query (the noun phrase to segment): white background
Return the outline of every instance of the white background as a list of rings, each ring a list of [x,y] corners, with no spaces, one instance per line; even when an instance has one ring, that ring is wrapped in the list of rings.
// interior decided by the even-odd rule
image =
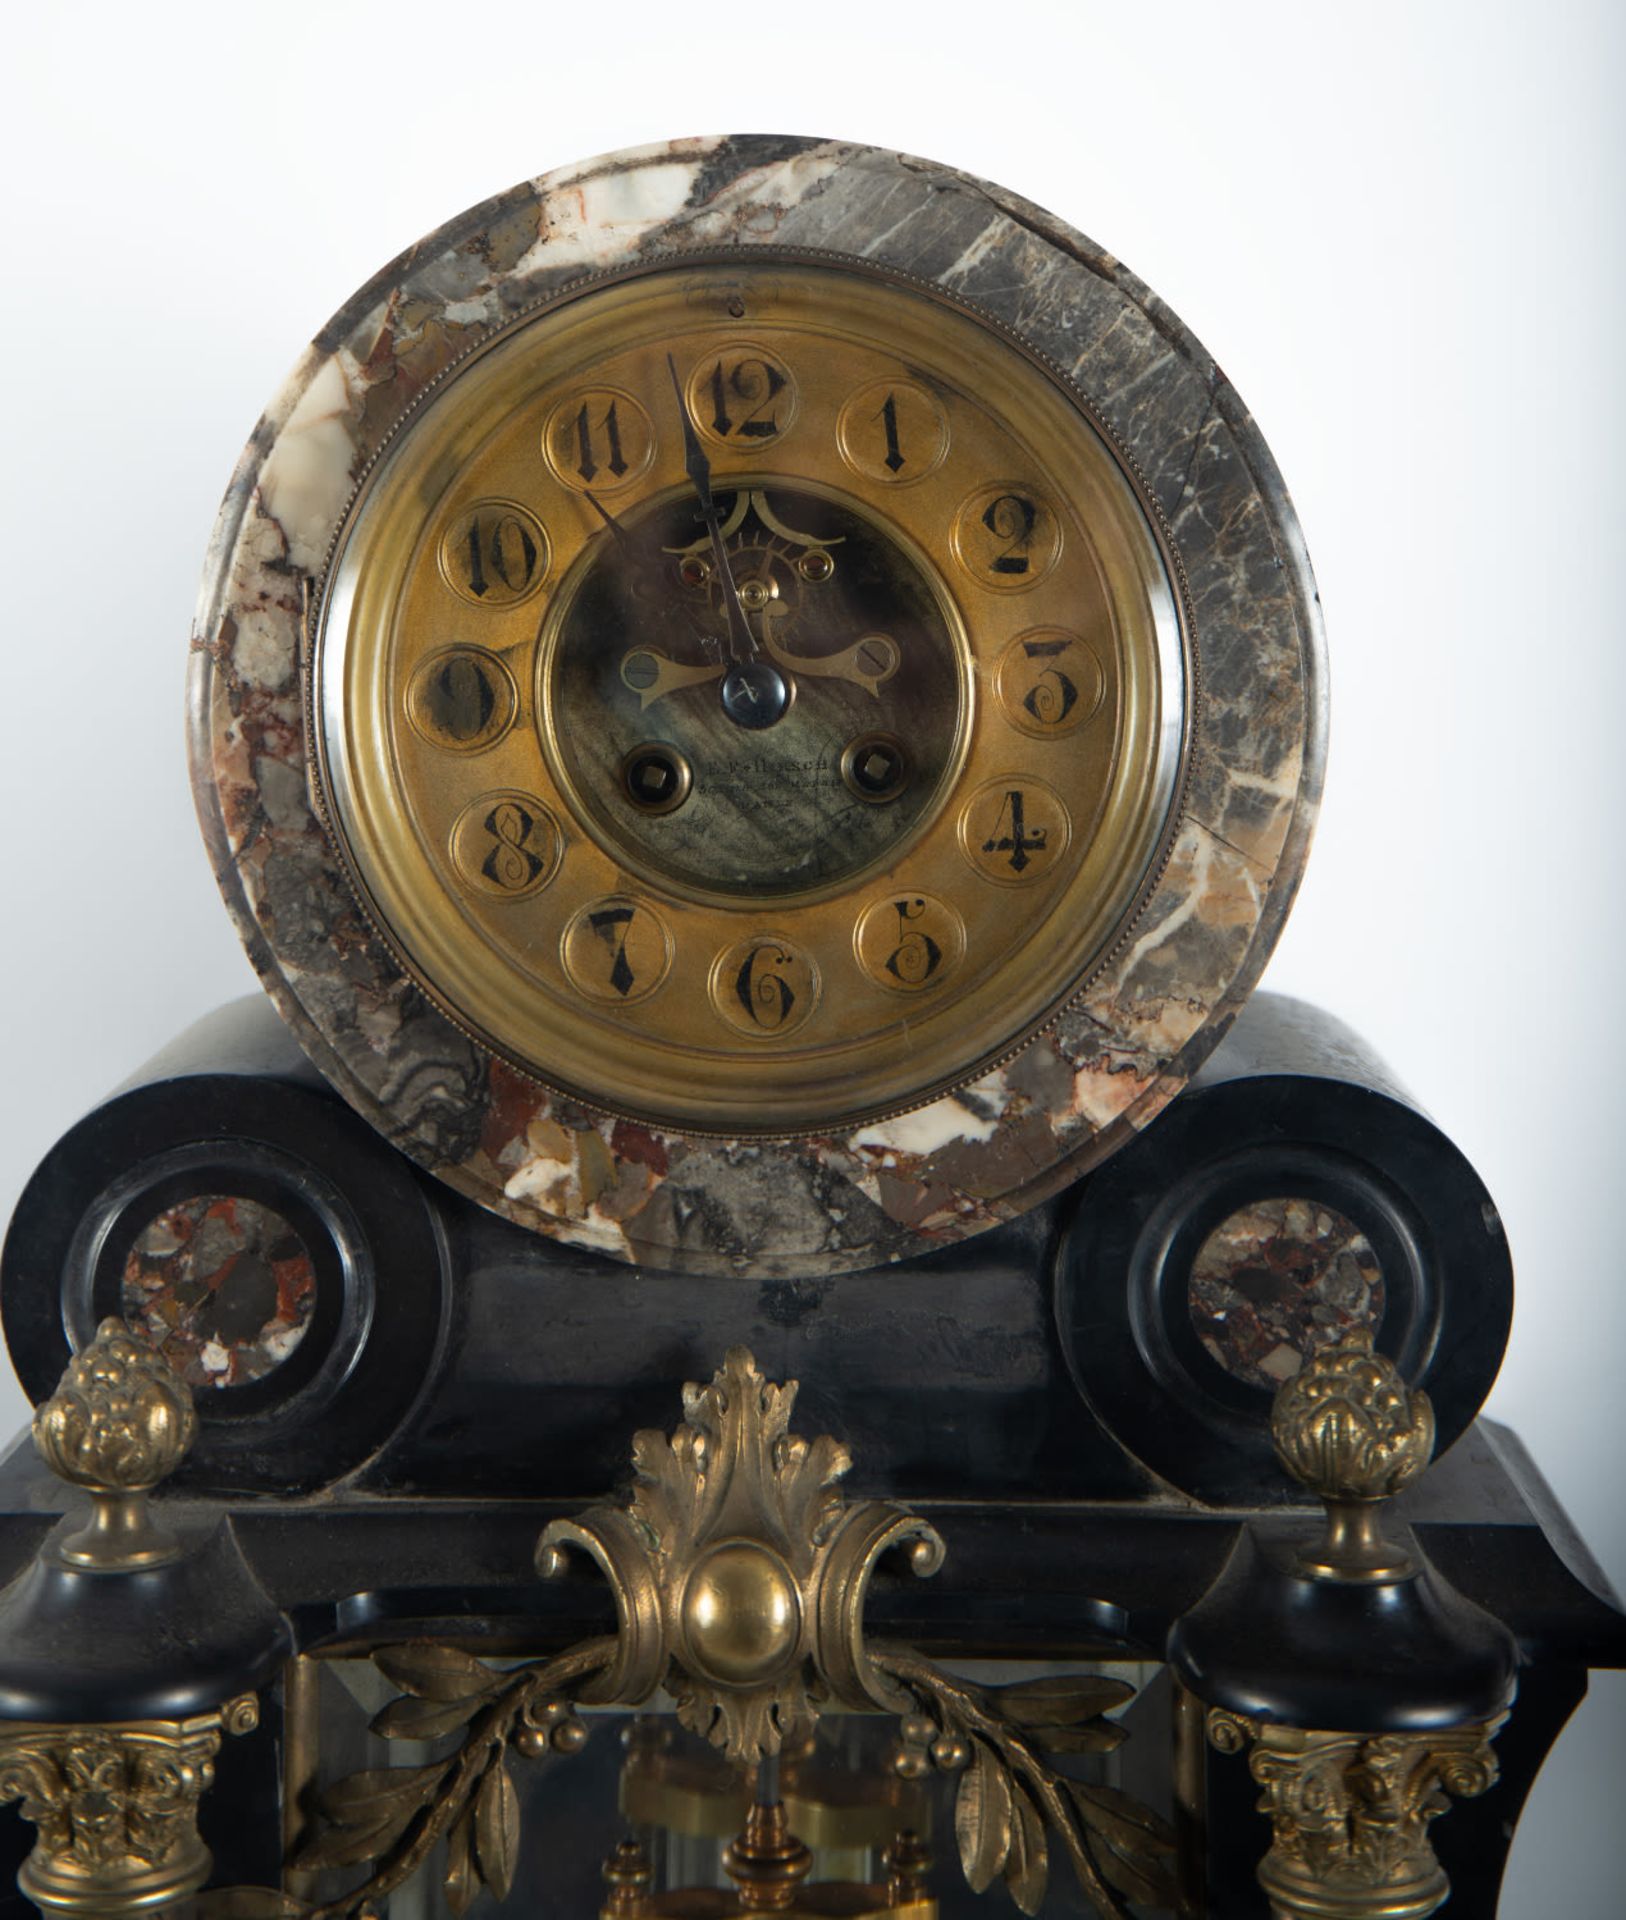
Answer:
[[[733,129],[840,135],[930,154],[1031,195],[1117,252],[1193,326],[1253,409],[1294,494],[1323,590],[1333,667],[1333,745],[1326,803],[1304,890],[1266,983],[1325,1003],[1370,1037],[1479,1169],[1505,1215],[1520,1278],[1516,1331],[1490,1410],[1516,1425],[1618,1585],[1626,1581],[1622,1265],[1623,1023],[1620,998],[1623,429],[1626,12],[1604,0],[1254,4],[844,0],[655,7],[643,1],[192,7],[148,3],[11,10],[0,116],[3,626],[0,709],[5,1097],[0,1116],[0,1210],[64,1129],[177,1029],[254,983],[209,878],[187,793],[180,717],[187,630],[206,534],[243,440],[306,338],[362,279],[427,229],[517,179],[602,150],[676,134]],[[1505,1916],[1618,1912],[1626,1685],[1604,1675],[1543,1776],[1515,1848]],[[0,1387],[0,1430],[26,1411],[9,1378]]]

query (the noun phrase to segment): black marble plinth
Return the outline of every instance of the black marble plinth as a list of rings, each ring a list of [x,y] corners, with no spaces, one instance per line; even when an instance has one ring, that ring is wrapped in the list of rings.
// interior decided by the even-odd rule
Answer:
[[[175,1557],[146,1568],[80,1568],[58,1557],[54,1535],[0,1594],[0,1719],[82,1723],[181,1719],[208,1711],[273,1680],[294,1648],[289,1630],[244,1559],[230,1521],[203,1512],[189,1517],[178,1527]]]

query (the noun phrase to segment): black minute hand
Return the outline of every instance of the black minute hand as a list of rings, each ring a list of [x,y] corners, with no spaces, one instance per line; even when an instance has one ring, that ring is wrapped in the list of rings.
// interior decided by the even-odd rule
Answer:
[[[715,562],[722,581],[730,631],[731,654],[741,665],[757,657],[759,650],[744,615],[726,551],[710,485],[710,464],[703,450],[680,383],[673,356],[669,353],[666,360],[680,410],[685,454],[685,469],[694,487],[711,542]]]

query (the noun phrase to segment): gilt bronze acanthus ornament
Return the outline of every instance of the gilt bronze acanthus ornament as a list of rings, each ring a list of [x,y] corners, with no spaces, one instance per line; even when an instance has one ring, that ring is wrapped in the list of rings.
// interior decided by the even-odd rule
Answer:
[[[24,1818],[37,1827],[36,1846],[17,1876],[20,1889],[45,1911],[105,1915],[160,1906],[203,1885],[212,1859],[197,1830],[198,1803],[211,1784],[223,1732],[246,1734],[258,1723],[258,1702],[250,1693],[211,1713],[182,1720],[75,1726],[17,1722],[0,1729],[0,1801],[17,1800]]]
[[[1294,1920],[1423,1920],[1444,1904],[1450,1885],[1429,1841],[1428,1824],[1449,1809],[1447,1793],[1466,1798],[1485,1792],[1498,1777],[1491,1743],[1506,1715],[1475,1725],[1415,1735],[1337,1733],[1275,1726],[1215,1709],[1207,1717],[1208,1738],[1223,1753],[1250,1751],[1250,1771],[1264,1790],[1259,1807],[1271,1820],[1273,1840],[1258,1875],[1276,1913]]]
[[[325,1824],[292,1863],[300,1870],[372,1866],[360,1886],[309,1912],[325,1920],[357,1915],[422,1867],[438,1839],[447,1840],[446,1900],[459,1915],[483,1886],[502,1896],[512,1884],[521,1819],[508,1759],[579,1750],[587,1736],[582,1707],[637,1706],[664,1687],[684,1724],[707,1737],[754,1780],[756,1794],[727,1866],[747,1910],[800,1911],[792,1902],[808,1861],[773,1784],[780,1751],[833,1709],[900,1715],[896,1770],[907,1781],[936,1769],[959,1776],[954,1826],[967,1879],[978,1892],[1002,1878],[1023,1912],[1036,1913],[1048,1886],[1050,1845],[1059,1844],[1098,1913],[1126,1917],[1121,1897],[1167,1904],[1172,1837],[1163,1821],[1123,1793],[1068,1778],[1048,1756],[1112,1749],[1126,1734],[1106,1715],[1133,1696],[1125,1682],[1082,1673],[988,1688],[949,1674],[906,1647],[866,1640],[862,1618],[870,1577],[885,1552],[902,1546],[915,1573],[932,1573],[943,1561],[943,1541],[923,1519],[881,1501],[846,1502],[836,1485],[851,1460],[828,1435],[807,1442],[788,1430],[797,1386],[766,1382],[747,1350],[734,1348],[711,1383],[684,1387],[685,1422],[671,1435],[636,1435],[633,1490],[625,1506],[601,1505],[544,1529],[536,1555],[545,1577],[563,1574],[569,1547],[585,1549],[610,1580],[620,1621],[616,1638],[586,1642],[552,1659],[499,1670],[454,1647],[415,1642],[374,1652],[373,1663],[405,1692],[372,1721],[383,1738],[421,1741],[464,1730],[458,1750],[426,1766],[372,1771],[339,1781],[321,1795]],[[664,1913],[636,1848],[611,1857],[607,1913]],[[924,1855],[902,1831],[887,1852],[881,1899],[901,1912],[923,1900]]]
[[[634,1489],[626,1507],[597,1506],[576,1520],[550,1523],[538,1547],[538,1569],[547,1577],[562,1571],[564,1548],[577,1545],[592,1554],[609,1578],[620,1618],[616,1664],[586,1695],[637,1705],[665,1684],[683,1723],[747,1763],[778,1751],[786,1734],[807,1724],[821,1707],[899,1708],[899,1692],[871,1664],[863,1643],[862,1612],[871,1572],[884,1552],[907,1544],[912,1571],[929,1576],[943,1563],[944,1543],[926,1522],[879,1501],[848,1505],[835,1485],[852,1464],[846,1449],[827,1435],[810,1442],[788,1432],[797,1385],[765,1382],[745,1348],[733,1348],[712,1384],[684,1387],[685,1422],[671,1437],[644,1431],[633,1438]]]

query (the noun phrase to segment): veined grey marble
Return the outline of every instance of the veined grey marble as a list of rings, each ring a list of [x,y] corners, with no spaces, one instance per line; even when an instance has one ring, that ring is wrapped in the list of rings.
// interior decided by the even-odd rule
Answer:
[[[1268,451],[1226,378],[1176,317],[1111,255],[1029,202],[959,172],[913,157],[844,143],[755,136],[685,140],[612,155],[523,184],[454,220],[373,279],[319,334],[253,434],[215,527],[192,643],[191,738],[199,810],[225,898],[268,989],[314,1059],[358,1110],[422,1164],[481,1203],[544,1233],[659,1268],[811,1276],[882,1264],[985,1229],[1051,1193],[1155,1118],[1213,1046],[1257,979],[1290,904],[1306,856],[1325,754],[1325,699],[1318,600],[1296,519]],[[586,275],[687,249],[811,248],[862,257],[933,282],[1015,330],[1074,382],[1115,436],[1161,516],[1185,599],[1188,734],[1178,811],[1161,874],[1103,966],[1057,1020],[1002,1067],[914,1112],[831,1137],[782,1142],[687,1137],[586,1110],[487,1055],[428,1000],[360,911],[310,801],[301,654],[304,619],[359,475],[424,388],[511,317]]]

